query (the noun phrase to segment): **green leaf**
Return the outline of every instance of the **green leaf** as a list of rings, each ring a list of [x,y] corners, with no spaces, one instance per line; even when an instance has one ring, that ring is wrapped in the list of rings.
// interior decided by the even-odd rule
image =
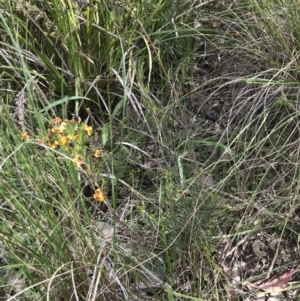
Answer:
[[[103,146],[105,145],[108,139],[109,128],[109,124],[105,123],[107,124],[104,124],[101,131],[102,131],[102,140]]]
[[[118,113],[121,109],[123,106],[124,108],[124,102],[126,101],[124,97],[123,99],[121,99],[115,107],[112,113],[112,118],[114,118]]]
[[[90,100],[89,98],[81,96],[74,96],[70,97],[66,97],[56,101],[47,106],[38,112],[41,113],[47,111],[52,108],[67,102],[72,100],[76,100],[81,99]]]

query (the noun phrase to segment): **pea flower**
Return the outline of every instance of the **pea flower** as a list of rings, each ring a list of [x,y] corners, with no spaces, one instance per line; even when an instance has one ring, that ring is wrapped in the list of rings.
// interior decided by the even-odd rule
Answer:
[[[98,149],[94,152],[93,157],[98,158],[102,157],[101,156],[101,154],[99,150]]]
[[[62,122],[62,119],[60,117],[56,117],[52,119],[52,123],[57,126]]]
[[[51,148],[55,149],[59,146],[59,142],[56,140],[51,144]]]
[[[96,189],[96,190],[93,196],[93,197],[96,201],[101,202],[105,200],[104,194],[102,192],[100,188]]]
[[[76,155],[74,156],[72,162],[73,160],[74,165],[76,168],[79,167],[85,163],[82,161],[81,162],[78,155]]]
[[[28,136],[27,132],[23,132],[21,135],[21,139],[24,141],[28,141],[29,139],[29,134]]]
[[[92,126],[85,125],[85,130],[89,137],[90,136],[92,135],[92,130],[93,132]]]

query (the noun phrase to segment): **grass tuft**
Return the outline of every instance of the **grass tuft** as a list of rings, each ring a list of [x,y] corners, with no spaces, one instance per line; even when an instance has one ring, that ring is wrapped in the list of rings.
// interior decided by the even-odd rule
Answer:
[[[121,3],[112,1],[15,1],[8,2],[0,12],[0,112],[0,299],[8,300],[249,300],[262,294],[293,299],[298,295],[298,244],[299,186],[298,23],[298,1],[208,1],[199,3],[191,1],[134,1]]]

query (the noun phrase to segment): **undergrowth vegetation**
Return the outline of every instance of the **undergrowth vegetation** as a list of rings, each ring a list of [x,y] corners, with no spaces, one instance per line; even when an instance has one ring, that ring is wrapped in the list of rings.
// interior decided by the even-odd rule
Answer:
[[[276,289],[280,299],[292,300],[298,294],[299,238],[299,99],[299,37],[298,24],[300,9],[297,0],[265,1],[248,0],[224,1],[118,1],[58,0],[48,1],[0,0],[0,265],[0,300],[260,300],[271,296]]]

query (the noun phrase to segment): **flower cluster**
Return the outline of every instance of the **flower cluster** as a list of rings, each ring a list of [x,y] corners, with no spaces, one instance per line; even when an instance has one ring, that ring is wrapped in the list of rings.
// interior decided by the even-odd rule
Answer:
[[[81,154],[85,147],[84,145],[86,136],[92,136],[92,127],[84,123],[81,123],[81,120],[78,116],[75,120],[74,116],[71,120],[62,121],[59,117],[55,117],[52,121],[53,127],[47,130],[48,135],[47,136],[49,143],[53,149],[59,148],[67,152],[72,153],[78,156],[80,152]]]
[[[81,120],[80,116],[74,115],[72,119],[63,121],[60,117],[56,117],[51,120],[50,126],[47,130],[46,136],[37,139],[38,144],[47,146],[54,149],[71,154],[73,163],[76,168],[80,168],[81,166],[85,164],[83,158],[87,157],[86,156],[87,140],[93,133],[93,128]],[[101,190],[99,188],[95,191],[94,198],[95,200],[100,202],[105,200],[104,196]],[[30,138],[27,132],[23,132],[21,135],[21,139],[24,141],[28,141]],[[97,159],[101,157],[101,153],[100,150],[96,149],[93,154],[93,157]]]

